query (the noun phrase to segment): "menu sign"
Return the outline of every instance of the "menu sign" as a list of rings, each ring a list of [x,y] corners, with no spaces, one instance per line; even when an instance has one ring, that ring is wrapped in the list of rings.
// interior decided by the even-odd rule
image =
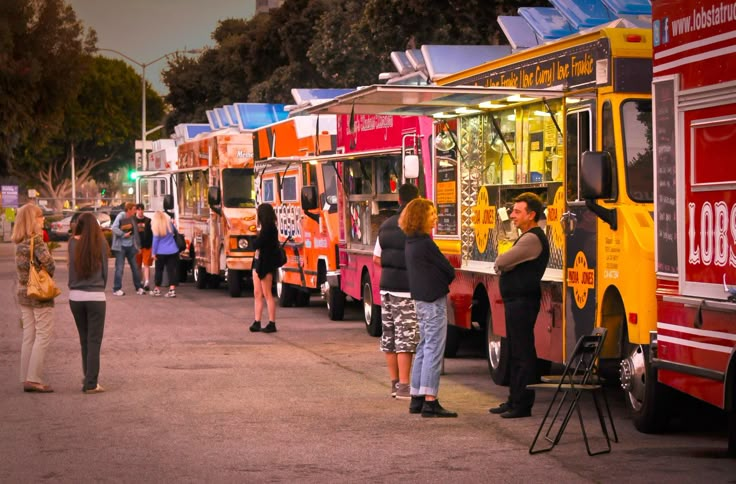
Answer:
[[[446,161],[442,160],[438,165],[437,173],[436,196],[438,221],[436,235],[457,235],[458,231],[457,185],[457,167],[454,161]]]
[[[657,272],[677,274],[678,270],[677,250],[678,248],[677,235],[676,185],[675,130],[675,118],[674,79],[668,79],[654,83],[653,92],[655,112],[655,128],[654,145],[655,151],[656,203]]]

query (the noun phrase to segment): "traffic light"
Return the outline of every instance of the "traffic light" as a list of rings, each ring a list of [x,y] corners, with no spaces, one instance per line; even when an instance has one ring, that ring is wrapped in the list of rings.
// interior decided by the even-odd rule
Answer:
[[[134,181],[137,179],[138,175],[137,171],[136,170],[131,168],[128,172],[128,179],[132,181]]]
[[[102,197],[106,196],[107,189],[103,187],[102,189],[101,187],[101,193],[100,191]]]

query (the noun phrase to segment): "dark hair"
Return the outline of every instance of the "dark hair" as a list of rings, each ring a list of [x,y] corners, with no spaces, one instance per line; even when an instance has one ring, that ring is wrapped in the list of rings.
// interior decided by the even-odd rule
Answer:
[[[144,209],[144,205],[141,203],[139,203],[135,205],[136,210],[139,209]]]
[[[272,226],[276,226],[276,215],[274,210],[272,206],[268,203],[263,203],[258,206],[257,211],[257,215],[258,221],[261,227]]]
[[[80,215],[76,223],[74,231],[74,235],[79,237],[76,243],[74,254],[70,254],[73,258],[74,265],[77,273],[81,278],[88,278],[101,269],[101,265],[103,262],[103,255],[104,247],[107,243],[96,217],[90,212],[85,212]]]
[[[541,198],[537,194],[530,192],[524,192],[513,199],[514,203],[523,202],[527,204],[527,212],[535,211],[535,222],[538,222],[542,213],[543,209],[543,203]]]
[[[402,206],[405,205],[414,199],[419,197],[419,189],[414,185],[410,183],[406,183],[400,186],[398,191],[399,197],[399,202]]]

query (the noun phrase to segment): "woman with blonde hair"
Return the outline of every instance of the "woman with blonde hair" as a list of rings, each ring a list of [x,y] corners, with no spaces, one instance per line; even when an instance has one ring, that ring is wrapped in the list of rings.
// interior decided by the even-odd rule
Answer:
[[[16,270],[18,279],[17,296],[21,312],[23,335],[21,358],[20,378],[25,392],[51,393],[53,389],[48,385],[43,383],[42,375],[45,356],[53,334],[54,325],[53,318],[54,300],[40,301],[27,297],[27,287],[30,267],[32,262],[53,276],[55,269],[55,262],[42,236],[44,219],[42,210],[36,205],[29,203],[20,208],[17,214],[12,234],[12,240],[16,245]],[[33,241],[33,254],[31,254],[31,241]]]
[[[412,371],[410,392],[411,396],[410,413],[421,413],[423,417],[457,417],[457,413],[449,411],[442,407],[437,399],[442,361],[445,348],[448,321],[446,300],[450,284],[455,276],[455,270],[430,237],[437,220],[436,210],[432,201],[422,198],[417,198],[410,202],[404,209],[399,219],[399,225],[406,234],[405,255],[411,296],[415,301],[420,334],[420,339],[416,349],[414,364]]]
[[[152,254],[152,259],[155,260],[155,287],[151,294],[156,297],[161,296],[160,286],[162,284],[164,268],[166,268],[169,285],[169,290],[164,296],[168,298],[176,298],[176,289],[177,266],[179,262],[179,251],[174,236],[176,229],[168,216],[163,211],[156,211],[153,216],[151,223],[151,227],[153,235]]]
[[[84,377],[82,391],[87,394],[101,393],[105,390],[98,382],[100,363],[100,353],[104,330],[106,314],[106,302],[105,291],[108,275],[108,260],[109,246],[95,216],[90,211],[81,214],[75,226],[73,236],[69,239],[68,254],[69,279],[68,279],[70,308],[79,334]]]

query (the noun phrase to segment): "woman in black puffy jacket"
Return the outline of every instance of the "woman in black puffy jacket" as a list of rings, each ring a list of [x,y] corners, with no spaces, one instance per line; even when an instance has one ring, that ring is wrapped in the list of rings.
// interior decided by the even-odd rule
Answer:
[[[257,210],[257,215],[260,231],[252,246],[256,251],[253,264],[254,306],[255,319],[250,328],[250,332],[258,332],[271,333],[277,331],[275,322],[276,314],[276,307],[272,292],[273,274],[277,268],[279,245],[275,211],[269,203],[262,203]],[[269,321],[265,327],[261,328],[261,320],[264,298],[267,306]]]

